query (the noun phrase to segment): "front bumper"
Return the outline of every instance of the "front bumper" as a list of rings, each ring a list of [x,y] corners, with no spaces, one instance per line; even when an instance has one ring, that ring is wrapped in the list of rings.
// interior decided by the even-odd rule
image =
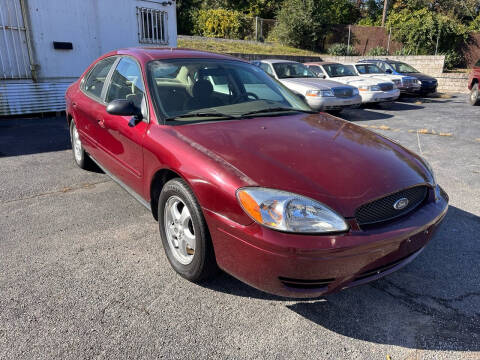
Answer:
[[[360,94],[362,99],[362,103],[375,103],[393,101],[397,99],[400,95],[400,90],[398,89],[393,89],[395,90],[387,91],[361,91]]]
[[[357,95],[349,98],[329,97],[314,97],[306,96],[307,102],[312,109],[316,111],[335,110],[339,110],[344,108],[361,104],[362,100],[361,95]]]
[[[422,93],[435,93],[437,90],[438,83],[422,83],[421,87],[417,91],[417,92]]]
[[[287,297],[303,298],[316,297],[375,280],[397,270],[414,259],[422,250],[447,212],[448,206],[448,199],[440,197],[437,201],[432,200],[411,213],[393,222],[367,230],[355,229],[354,225],[348,233],[333,235],[306,235],[282,233],[265,228],[255,223],[245,226],[230,221],[224,217],[204,209],[204,213],[211,233],[218,265],[233,276],[254,287],[269,293]]]
[[[417,92],[419,91],[421,87],[420,84],[404,85],[400,85],[402,84],[398,85],[398,90],[399,88],[400,92],[409,93]]]

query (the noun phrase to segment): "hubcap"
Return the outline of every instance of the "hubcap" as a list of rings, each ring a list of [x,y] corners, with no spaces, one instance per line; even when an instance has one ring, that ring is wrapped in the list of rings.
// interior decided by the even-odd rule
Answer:
[[[80,162],[82,159],[82,145],[79,136],[78,132],[75,125],[73,125],[72,135],[74,154],[75,158],[77,162]]]
[[[194,257],[196,244],[196,237],[190,212],[184,202],[178,196],[171,196],[167,201],[164,210],[164,223],[167,240],[172,253],[177,261],[184,265],[187,265],[191,263]]]
[[[477,100],[478,96],[478,90],[475,90],[471,92],[471,101],[474,102]]]

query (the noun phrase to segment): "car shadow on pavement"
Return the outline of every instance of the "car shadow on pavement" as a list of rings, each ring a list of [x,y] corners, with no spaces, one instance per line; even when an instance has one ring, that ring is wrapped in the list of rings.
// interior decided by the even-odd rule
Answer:
[[[44,118],[39,117],[35,118],[18,118],[0,119],[0,157],[6,157],[58,151],[69,149],[71,146],[68,125],[65,117],[52,117]]]
[[[313,302],[298,302],[287,307],[307,319],[325,328],[342,335],[365,341],[417,349],[436,350],[480,351],[480,276],[479,267],[480,245],[478,238],[480,230],[480,217],[452,206],[438,232],[420,256],[412,263],[398,272],[365,286],[350,289]]]
[[[240,296],[272,301],[285,302],[286,307],[307,319],[333,332],[363,341],[399,346],[415,349],[438,350],[480,351],[480,274],[479,269],[480,243],[477,238],[480,231],[480,217],[452,206],[445,219],[432,240],[414,262],[399,271],[372,283],[343,291],[320,299],[298,300],[287,299],[267,294],[248,286],[226,274],[221,274],[218,278],[202,285],[213,290]]]
[[[400,102],[392,102],[394,103],[383,104],[379,104],[373,107],[378,109],[390,111],[400,111],[415,110],[419,110],[424,108],[424,106],[415,105],[410,103]]]
[[[359,108],[357,109],[348,109],[343,111],[338,115],[336,116],[348,121],[358,121],[379,120],[383,120],[395,117],[394,115],[377,112],[366,109]]]

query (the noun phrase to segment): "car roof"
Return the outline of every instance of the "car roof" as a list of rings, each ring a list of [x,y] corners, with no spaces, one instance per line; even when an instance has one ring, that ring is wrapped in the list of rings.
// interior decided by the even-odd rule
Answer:
[[[339,64],[341,63],[335,62],[326,62],[320,61],[318,62],[307,62],[303,64],[308,65],[328,65]]]
[[[131,47],[129,48],[125,48],[112,51],[102,56],[101,58],[116,55],[129,55],[134,57],[144,63],[154,60],[182,58],[192,58],[213,59],[234,60],[244,62],[246,61],[232,56],[219,54],[215,53],[184,48],[156,47]]]
[[[260,60],[254,60],[256,61],[260,61],[260,62],[272,64],[277,63],[297,63],[299,62],[289,60],[277,59],[262,59]]]

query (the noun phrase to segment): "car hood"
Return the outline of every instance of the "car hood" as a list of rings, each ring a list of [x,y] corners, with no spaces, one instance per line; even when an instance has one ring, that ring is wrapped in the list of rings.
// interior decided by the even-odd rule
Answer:
[[[358,87],[356,86],[363,85],[376,85],[381,81],[366,77],[356,76],[346,76],[344,77],[338,77],[332,78],[335,80],[334,81],[353,86]]]
[[[411,186],[430,181],[429,176],[420,158],[399,145],[371,131],[327,114],[300,114],[295,115],[199,123],[173,127],[178,137],[194,150],[203,149],[205,154],[213,158],[219,166],[233,167],[246,176],[238,179],[244,186],[253,185],[284,190],[311,197],[331,207],[346,217],[353,217],[357,207],[369,201]]]
[[[402,80],[403,76],[399,75],[394,75],[376,74],[362,74],[361,77],[376,79],[380,80],[381,81],[385,81]]]
[[[337,87],[345,86],[344,84],[334,81],[317,78],[291,78],[287,79],[280,79],[281,83],[290,88],[299,89],[304,89],[305,91],[311,89],[326,90]]]

